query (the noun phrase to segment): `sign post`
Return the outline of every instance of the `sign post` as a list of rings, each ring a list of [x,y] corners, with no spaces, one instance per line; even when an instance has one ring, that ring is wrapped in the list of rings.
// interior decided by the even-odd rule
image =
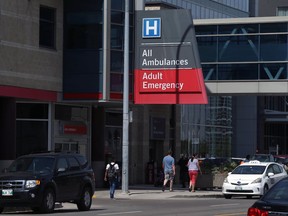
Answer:
[[[129,174],[128,172],[129,168],[128,164],[129,158],[129,0],[125,0],[125,16],[124,37],[124,71],[123,92],[123,130],[122,134],[123,139],[122,144],[122,193],[127,194],[128,194],[128,180]]]

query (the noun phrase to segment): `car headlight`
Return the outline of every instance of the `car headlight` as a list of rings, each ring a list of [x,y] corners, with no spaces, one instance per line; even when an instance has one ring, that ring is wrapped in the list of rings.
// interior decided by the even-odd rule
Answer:
[[[229,183],[228,178],[225,178],[224,181],[224,183]]]
[[[250,183],[252,184],[257,183],[261,183],[262,182],[262,178],[259,178],[255,179],[255,180]]]
[[[27,180],[26,183],[25,187],[28,188],[33,188],[37,186],[38,185],[40,185],[40,180]]]

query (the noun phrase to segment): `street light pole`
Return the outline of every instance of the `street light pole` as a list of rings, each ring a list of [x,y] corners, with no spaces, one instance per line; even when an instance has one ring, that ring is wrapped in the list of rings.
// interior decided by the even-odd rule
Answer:
[[[129,0],[125,0],[125,14],[124,35],[124,70],[123,91],[123,129],[122,154],[122,193],[124,193],[128,194],[128,188],[129,168],[128,164],[129,158]]]

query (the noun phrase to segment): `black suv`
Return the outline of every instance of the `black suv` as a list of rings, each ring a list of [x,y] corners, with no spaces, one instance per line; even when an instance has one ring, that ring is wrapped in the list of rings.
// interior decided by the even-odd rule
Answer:
[[[0,175],[0,214],[4,209],[6,207],[31,207],[34,212],[48,213],[53,212],[56,202],[66,202],[75,203],[80,211],[86,211],[90,209],[92,202],[92,197],[94,193],[95,183],[94,172],[84,156],[74,153],[62,153],[43,153],[26,155],[18,158],[6,169]]]

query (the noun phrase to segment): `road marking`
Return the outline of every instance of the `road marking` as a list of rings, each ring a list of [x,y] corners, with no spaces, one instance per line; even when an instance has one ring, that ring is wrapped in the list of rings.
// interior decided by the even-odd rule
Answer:
[[[213,215],[216,216],[238,216],[236,215],[240,216],[238,215],[246,216],[247,214],[247,212],[241,212],[237,213],[233,213],[223,214]]]
[[[239,205],[239,203],[234,203],[236,204],[224,204],[214,205],[209,206],[211,207],[217,207],[228,206],[232,206]]]
[[[132,211],[128,212],[121,212],[109,213],[97,214],[99,215],[103,215],[101,216],[108,215],[120,215],[125,214],[123,215],[129,214],[140,213],[143,211]]]

